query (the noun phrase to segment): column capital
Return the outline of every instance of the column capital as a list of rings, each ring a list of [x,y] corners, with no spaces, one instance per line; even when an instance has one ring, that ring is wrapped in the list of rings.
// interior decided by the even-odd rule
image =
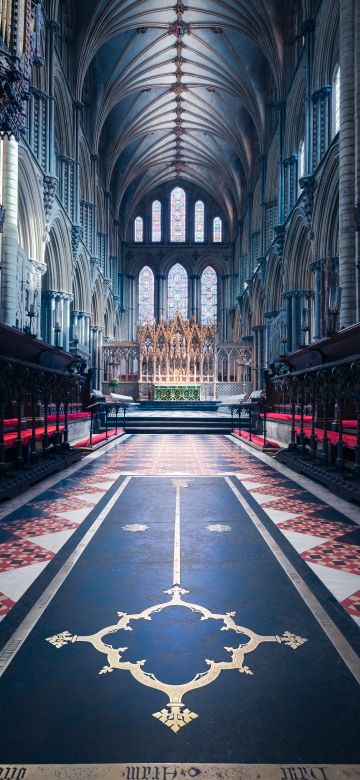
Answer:
[[[310,264],[310,269],[313,273],[321,270],[321,264],[320,260],[313,260]]]

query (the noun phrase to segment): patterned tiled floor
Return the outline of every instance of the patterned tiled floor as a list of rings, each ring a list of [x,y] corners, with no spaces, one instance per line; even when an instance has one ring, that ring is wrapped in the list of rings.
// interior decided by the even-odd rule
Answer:
[[[201,476],[236,473],[243,486],[307,564],[360,627],[360,527],[323,500],[319,499],[242,447],[236,442],[220,436],[147,435],[129,437],[103,453],[96,460],[84,461],[84,466],[70,476],[62,478],[57,484],[28,502],[24,495],[24,504],[0,521],[0,621],[6,616],[28,588],[113,485],[120,473],[147,475],[167,475],[184,474]]]

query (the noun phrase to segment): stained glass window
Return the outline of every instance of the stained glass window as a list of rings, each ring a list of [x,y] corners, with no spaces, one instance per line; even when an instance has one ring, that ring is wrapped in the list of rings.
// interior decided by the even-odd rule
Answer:
[[[222,240],[222,221],[220,217],[215,217],[213,221],[213,242],[221,242]]]
[[[144,266],[139,275],[139,323],[142,324],[153,321],[154,316],[154,275],[152,271],[148,266]]]
[[[204,242],[204,203],[201,201],[197,201],[195,204],[195,227],[194,234],[195,242]]]
[[[217,276],[215,271],[211,266],[207,266],[203,272],[201,278],[201,320],[202,324],[215,324],[217,317]]]
[[[176,313],[180,313],[184,319],[188,317],[188,279],[187,274],[182,264],[176,263],[171,269],[168,276],[168,316],[169,320],[174,319]]]
[[[152,242],[161,242],[161,232],[162,234],[161,225],[161,204],[159,200],[155,200],[152,204]]]
[[[171,242],[184,242],[186,239],[186,230],[185,226],[186,216],[186,199],[184,189],[177,187],[171,192]]]
[[[139,216],[138,215],[135,219],[134,224],[134,238],[135,242],[142,242],[143,240],[143,219]]]

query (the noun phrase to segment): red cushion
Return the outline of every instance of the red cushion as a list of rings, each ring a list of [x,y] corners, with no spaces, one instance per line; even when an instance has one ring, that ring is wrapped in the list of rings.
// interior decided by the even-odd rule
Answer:
[[[17,426],[18,422],[17,418],[7,418],[9,419],[4,419],[3,423],[4,427],[12,427]]]

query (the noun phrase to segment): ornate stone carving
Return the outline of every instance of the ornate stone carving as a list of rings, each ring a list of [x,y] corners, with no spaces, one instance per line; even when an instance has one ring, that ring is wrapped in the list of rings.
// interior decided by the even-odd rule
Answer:
[[[314,195],[317,185],[315,177],[311,176],[305,176],[300,179],[299,183],[302,193],[305,214],[309,228],[311,227],[313,211],[314,199]]]
[[[77,260],[80,244],[82,240],[83,236],[83,228],[78,225],[72,225],[72,248],[74,261]]]
[[[43,181],[43,197],[45,217],[47,223],[49,222],[51,215],[53,207],[58,184],[58,178],[51,176],[44,176]]]
[[[283,253],[285,238],[285,226],[282,224],[273,225],[273,229],[275,234],[275,245],[278,255],[282,258]]]

